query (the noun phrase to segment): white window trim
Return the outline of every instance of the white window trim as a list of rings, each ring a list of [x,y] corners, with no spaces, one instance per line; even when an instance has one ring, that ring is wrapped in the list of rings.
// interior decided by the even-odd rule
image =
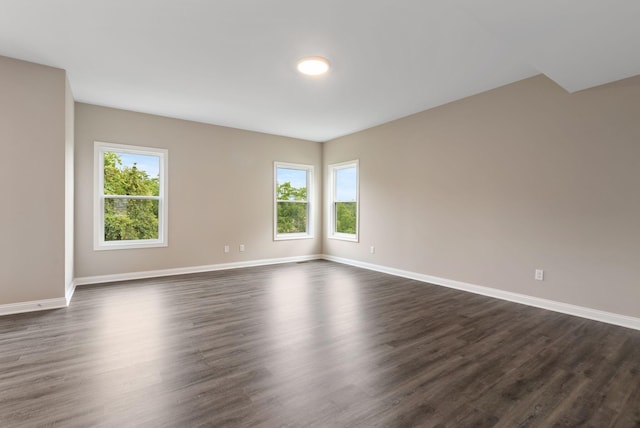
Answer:
[[[359,187],[360,183],[359,176],[359,159],[349,161],[328,165],[329,191],[329,205],[328,209],[329,213],[328,218],[328,238],[331,239],[341,240],[355,242],[359,242],[359,213],[360,209],[359,192]],[[335,231],[336,224],[335,213],[336,180],[335,179],[337,170],[356,167],[356,233],[354,234],[340,233]]]
[[[314,177],[314,166],[305,164],[290,163],[274,161],[273,178],[273,232],[275,241],[302,239],[310,239],[314,237],[313,231],[315,222],[314,213],[315,202],[313,189]],[[303,170],[307,172],[307,233],[294,233],[278,234],[277,221],[277,203],[279,202],[277,198],[277,172],[278,168],[283,168]]]
[[[117,144],[95,141],[94,146],[94,251],[142,248],[167,247],[168,241],[168,150],[157,148]],[[159,173],[160,180],[159,185],[158,207],[159,235],[158,239],[138,240],[104,241],[104,203],[105,199],[104,190],[104,153],[112,151],[123,153],[157,156],[160,158]],[[133,199],[153,199],[148,197],[130,196],[117,196],[114,198]]]

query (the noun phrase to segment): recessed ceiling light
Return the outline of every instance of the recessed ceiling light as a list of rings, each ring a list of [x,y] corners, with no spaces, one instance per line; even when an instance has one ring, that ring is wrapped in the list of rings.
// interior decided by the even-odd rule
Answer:
[[[329,70],[329,64],[328,60],[322,57],[316,57],[307,57],[302,59],[298,62],[297,67],[298,71],[306,75],[314,76],[321,75],[325,73]]]

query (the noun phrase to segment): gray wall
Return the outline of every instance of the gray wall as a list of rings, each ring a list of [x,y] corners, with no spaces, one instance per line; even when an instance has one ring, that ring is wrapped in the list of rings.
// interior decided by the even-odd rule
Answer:
[[[632,316],[640,317],[640,107],[640,76],[570,95],[545,77],[538,76],[324,144],[324,168],[331,163],[360,158],[361,219],[360,244],[324,239],[324,253],[332,255]],[[535,268],[545,269],[545,281],[533,280]],[[371,245],[376,247],[375,255],[368,252]]]
[[[0,142],[2,149],[0,160],[0,196],[2,200],[0,212],[0,305],[65,297],[65,118],[66,76],[63,70],[7,58],[0,56]]]
[[[319,254],[321,250],[321,159],[322,144],[157,116],[76,103],[76,170],[75,233],[76,255],[75,276],[81,277],[199,266],[224,263]],[[161,248],[93,251],[93,141],[163,148],[168,149],[169,175],[169,246]],[[273,242],[273,163],[277,161],[310,164],[315,166],[316,222],[314,239]],[[224,244],[231,245],[231,253],[223,253]],[[245,243],[246,251],[240,254],[238,246]]]

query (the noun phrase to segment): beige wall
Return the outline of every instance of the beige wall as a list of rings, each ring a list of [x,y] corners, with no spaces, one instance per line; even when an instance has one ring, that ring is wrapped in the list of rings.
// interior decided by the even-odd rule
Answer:
[[[76,139],[75,252],[75,274],[77,278],[92,276],[199,266],[244,261],[321,254],[321,220],[316,222],[314,239],[273,242],[273,161],[280,161],[315,165],[317,202],[320,202],[322,144],[204,124],[76,103]],[[93,251],[93,151],[94,141],[164,148],[169,150],[169,246],[161,248]],[[232,246],[229,254],[222,253],[224,244]],[[238,246],[245,243],[246,251],[240,254]],[[320,204],[316,203],[315,214],[320,215]]]
[[[0,305],[63,297],[72,278],[318,254],[323,253],[640,318],[640,262],[640,76],[570,95],[541,75],[333,141],[322,144],[76,103],[63,70],[0,57],[0,141],[4,153],[0,160],[0,183],[3,199],[0,215]],[[165,248],[103,251],[93,251],[93,142],[97,141],[167,148],[169,152],[169,246]],[[273,160],[316,165],[316,202],[319,202],[327,164],[360,159],[360,243],[329,240],[322,236],[321,206],[316,203],[316,239],[273,242]],[[546,270],[544,282],[533,281],[535,268]],[[232,246],[230,255],[221,251],[224,244]],[[238,253],[238,244],[246,244],[246,252]]]
[[[640,311],[640,76],[570,95],[541,75],[324,144],[324,170],[328,164],[360,158],[361,243],[324,240],[324,253],[351,259],[637,317]],[[545,269],[545,281],[533,280],[534,268]],[[370,245],[376,245],[376,254],[369,254]]]
[[[72,291],[74,275],[74,157],[75,137],[74,133],[75,113],[75,104],[69,81],[65,77],[65,283],[67,298],[68,300]]]
[[[0,56],[0,141],[2,152],[0,159],[0,193],[2,200],[0,211],[0,305],[64,297],[65,291],[65,71]]]

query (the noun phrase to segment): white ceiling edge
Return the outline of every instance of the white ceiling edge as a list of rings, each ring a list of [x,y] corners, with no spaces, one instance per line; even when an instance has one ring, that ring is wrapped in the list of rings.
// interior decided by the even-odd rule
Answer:
[[[495,0],[476,1],[472,0],[452,0],[459,7],[471,15],[487,30],[509,43],[513,52],[517,52],[537,69],[570,93],[587,89],[638,75],[640,71],[640,2],[636,0],[565,0],[558,2]]]
[[[570,93],[640,74],[640,0],[565,0],[558,2],[523,0],[329,0],[319,3],[280,0],[277,4],[258,0],[202,2],[198,0],[137,0],[133,2],[54,0],[4,0],[0,23],[0,54],[66,70],[76,99],[80,102],[313,141],[328,141],[542,73]],[[296,61],[305,55],[325,55],[333,66],[328,75],[319,79],[304,78],[295,71]]]

